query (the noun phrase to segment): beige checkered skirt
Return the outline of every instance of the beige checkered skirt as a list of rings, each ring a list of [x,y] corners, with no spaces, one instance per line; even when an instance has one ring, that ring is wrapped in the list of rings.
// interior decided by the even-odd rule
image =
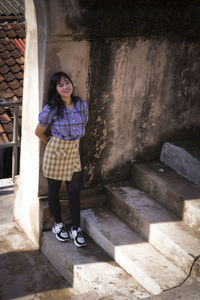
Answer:
[[[79,148],[79,140],[71,141],[63,140],[53,136],[49,141],[45,149],[43,160],[43,175],[48,178],[65,181],[71,181],[73,173],[81,171],[81,166]]]

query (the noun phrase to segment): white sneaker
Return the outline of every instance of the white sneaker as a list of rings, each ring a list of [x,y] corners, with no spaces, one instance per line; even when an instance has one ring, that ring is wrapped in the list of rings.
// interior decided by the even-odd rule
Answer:
[[[56,238],[60,241],[64,242],[68,240],[69,238],[69,236],[66,230],[65,225],[61,222],[59,223],[55,223],[52,228],[52,232],[56,235]]]
[[[86,243],[84,238],[82,234],[82,232],[80,226],[77,230],[73,230],[73,228],[72,226],[69,234],[70,236],[74,241],[74,244],[78,247],[82,247],[86,246]]]

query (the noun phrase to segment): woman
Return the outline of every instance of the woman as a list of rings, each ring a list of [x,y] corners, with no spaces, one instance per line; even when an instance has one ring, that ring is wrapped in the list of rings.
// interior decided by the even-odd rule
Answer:
[[[50,210],[55,220],[52,230],[58,240],[64,242],[68,240],[70,235],[77,247],[81,247],[86,245],[80,226],[80,200],[81,178],[81,166],[79,150],[79,144],[80,138],[84,136],[85,132],[85,127],[88,120],[88,105],[84,100],[74,95],[74,86],[68,75],[62,72],[58,72],[53,75],[50,82],[48,94],[48,101],[39,115],[39,123],[36,128],[35,133],[43,143],[47,144],[44,154],[43,161],[43,173],[48,181],[48,201]],[[72,221],[72,226],[68,236],[65,226],[62,222],[59,199],[59,192],[62,181],[65,181],[69,197],[69,204]],[[52,136],[49,140],[47,135],[47,128],[50,128]]]

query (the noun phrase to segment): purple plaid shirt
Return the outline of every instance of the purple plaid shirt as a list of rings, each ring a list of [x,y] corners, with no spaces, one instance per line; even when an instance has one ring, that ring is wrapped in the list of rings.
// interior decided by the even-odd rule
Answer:
[[[65,107],[63,116],[62,118],[58,118],[55,113],[55,111],[50,109],[49,105],[45,105],[42,111],[40,112],[39,117],[39,124],[42,126],[46,127],[50,127],[51,131],[52,134],[57,137],[61,139],[68,140],[75,140],[80,138],[84,136],[85,134],[85,127],[88,120],[88,106],[87,102],[80,98],[77,102],[73,109],[71,110],[66,107]]]

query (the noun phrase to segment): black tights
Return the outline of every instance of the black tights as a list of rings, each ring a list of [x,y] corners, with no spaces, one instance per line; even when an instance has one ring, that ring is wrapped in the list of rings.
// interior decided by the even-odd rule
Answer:
[[[71,181],[66,181],[66,188],[68,193],[69,199],[70,214],[71,216],[73,228],[77,230],[77,229],[80,225],[80,201],[81,179],[81,172],[74,172]],[[47,178],[48,182],[48,199],[49,207],[50,211],[54,218],[56,223],[62,222],[60,205],[59,198],[59,192],[61,185],[62,181],[53,179]]]

